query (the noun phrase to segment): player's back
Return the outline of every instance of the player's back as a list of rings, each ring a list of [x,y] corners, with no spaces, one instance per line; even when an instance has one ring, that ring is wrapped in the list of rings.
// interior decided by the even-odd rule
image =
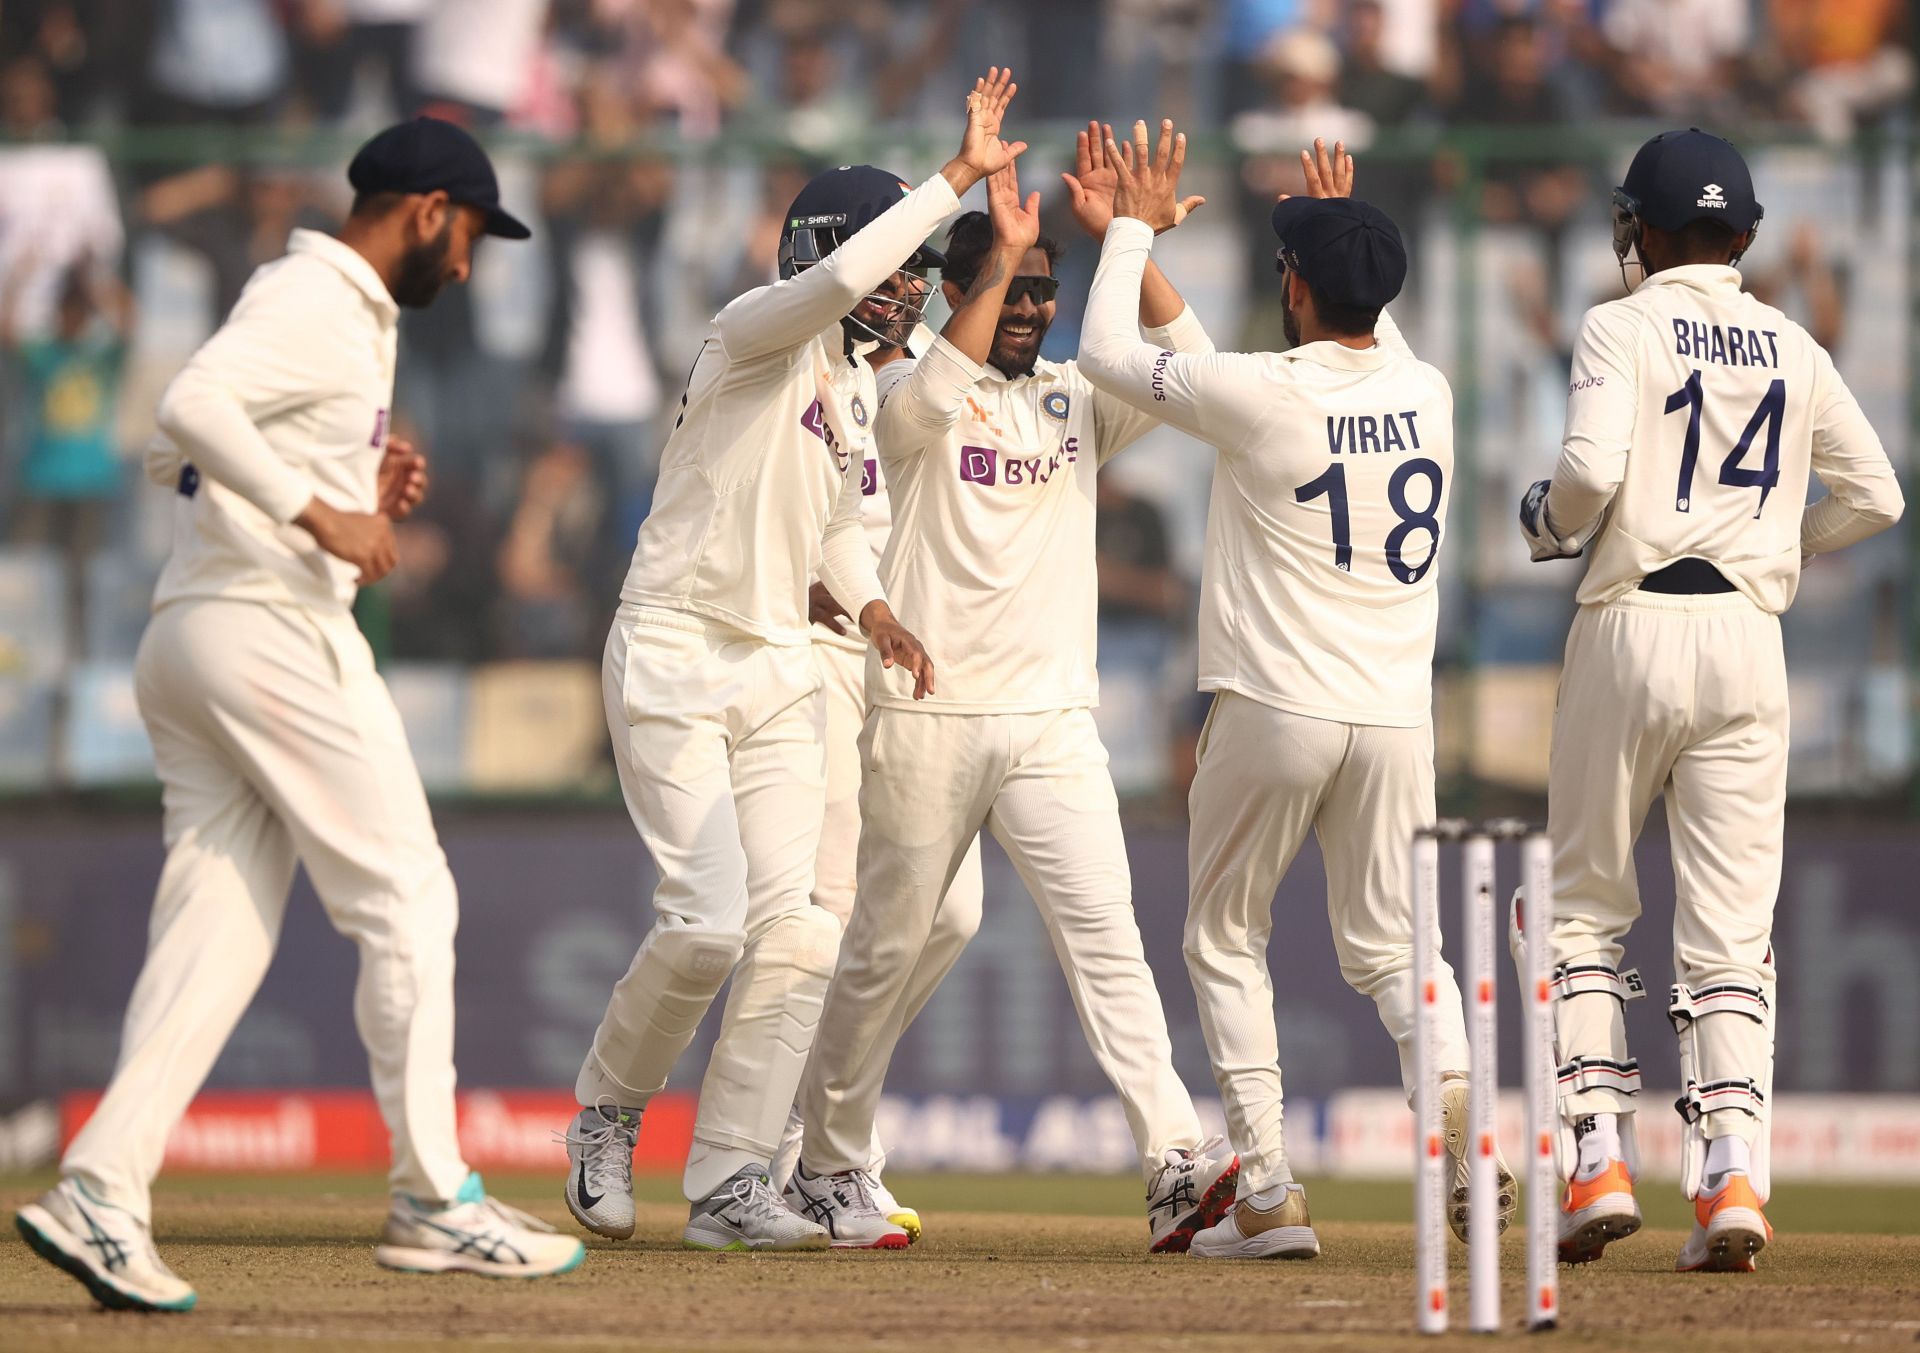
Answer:
[[[1202,689],[1231,689],[1292,712],[1356,723],[1417,727],[1429,717],[1437,608],[1437,569],[1453,467],[1452,394],[1442,373],[1413,357],[1388,320],[1375,347],[1357,350],[1326,340],[1281,353],[1228,359],[1266,368],[1248,372],[1267,411],[1243,443],[1223,446],[1214,484],[1202,604]]]
[[[1643,577],[1682,558],[1705,559],[1761,608],[1778,613],[1790,603],[1799,577],[1802,523],[1819,409],[1839,382],[1829,357],[1798,324],[1740,289],[1739,273],[1727,265],[1689,265],[1654,273],[1629,297],[1597,307],[1587,315],[1570,391],[1567,452],[1598,464],[1614,436],[1629,435],[1623,477],[1591,550],[1591,563],[1578,595],[1583,605],[1610,600],[1635,587]]]

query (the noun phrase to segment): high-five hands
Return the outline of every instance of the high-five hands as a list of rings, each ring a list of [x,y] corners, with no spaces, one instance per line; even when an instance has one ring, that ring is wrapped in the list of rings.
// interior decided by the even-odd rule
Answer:
[[[1103,138],[1106,161],[1118,180],[1112,207],[1112,215],[1140,219],[1150,225],[1157,234],[1176,227],[1206,200],[1202,197],[1179,198],[1178,186],[1186,155],[1185,134],[1175,134],[1171,119],[1161,121],[1158,145],[1150,155],[1146,122],[1135,122],[1130,143],[1118,145],[1108,128]]]
[[[1316,138],[1311,151],[1303,149],[1300,154],[1307,196],[1318,199],[1351,197],[1354,179],[1354,159],[1345,150],[1343,141],[1336,141],[1330,157],[1323,138]],[[1288,200],[1289,194],[1279,194],[1278,201]]]
[[[1010,70],[991,66],[986,76],[977,78],[966,102],[967,120],[960,152],[940,171],[957,193],[963,194],[977,182],[1007,167],[1028,145],[1024,142],[1006,142],[1001,137],[1004,115],[1019,86],[1012,82]]]
[[[995,248],[1006,250],[1012,257],[1015,268],[1028,250],[1036,246],[1041,230],[1039,208],[1041,195],[1037,191],[1029,194],[1023,203],[1018,182],[1016,165],[1010,160],[1005,167],[989,176],[987,183],[988,212],[993,228]]]

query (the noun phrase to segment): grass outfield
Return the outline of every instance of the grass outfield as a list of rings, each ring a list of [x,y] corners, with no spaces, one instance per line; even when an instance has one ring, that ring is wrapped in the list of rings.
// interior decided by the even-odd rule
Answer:
[[[926,1218],[927,1238],[904,1255],[703,1256],[676,1248],[684,1212],[672,1180],[643,1179],[639,1235],[622,1245],[593,1241],[586,1266],[564,1279],[515,1284],[382,1273],[369,1259],[383,1209],[379,1181],[358,1177],[183,1177],[162,1182],[157,1228],[167,1259],[201,1291],[201,1310],[184,1317],[109,1316],[10,1234],[0,1242],[0,1345],[8,1349],[411,1349],[834,1350],[1236,1349],[1286,1336],[1300,1348],[1433,1348],[1447,1343],[1412,1337],[1408,1186],[1404,1184],[1325,1180],[1308,1185],[1325,1254],[1316,1263],[1232,1264],[1146,1256],[1136,1184],[1115,1178],[902,1175],[890,1181]],[[1781,1234],[1755,1276],[1672,1274],[1686,1213],[1670,1184],[1645,1189],[1649,1227],[1588,1269],[1561,1271],[1565,1325],[1553,1341],[1571,1346],[1701,1353],[1850,1346],[1915,1348],[1920,1331],[1920,1189],[1783,1186],[1769,1210]],[[554,1177],[495,1177],[500,1196],[563,1223]],[[10,1211],[46,1185],[46,1177],[0,1176],[0,1205]],[[1518,1231],[1508,1236],[1506,1312],[1518,1328],[1520,1254]],[[1456,1318],[1464,1316],[1463,1254],[1455,1248]]]

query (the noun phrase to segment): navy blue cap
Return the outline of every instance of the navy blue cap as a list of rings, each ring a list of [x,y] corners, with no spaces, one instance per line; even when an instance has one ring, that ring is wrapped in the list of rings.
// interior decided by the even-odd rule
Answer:
[[[382,130],[358,150],[348,169],[348,180],[357,193],[422,194],[445,190],[450,201],[485,211],[485,233],[508,239],[529,239],[531,230],[501,207],[497,176],[485,151],[469,133],[451,122],[424,116]]]
[[[1318,295],[1334,304],[1372,310],[1382,308],[1398,295],[1404,283],[1408,264],[1403,240],[1393,221],[1375,206],[1358,199],[1291,196],[1275,204],[1271,222],[1280,244],[1275,257],[1282,268],[1300,275]]]
[[[912,190],[910,185],[893,173],[870,165],[846,165],[824,171],[811,178],[791,203],[782,229],[779,260],[781,277],[787,277],[820,261],[845,240],[896,204]],[[946,259],[937,251],[923,243],[903,266],[923,270],[943,267]]]
[[[1660,230],[1677,230],[1695,219],[1719,220],[1737,234],[1751,230],[1761,219],[1764,211],[1756,199],[1749,167],[1738,149],[1725,139],[1696,128],[1663,132],[1645,143],[1636,154],[1620,190],[1630,201],[1620,204],[1644,223]]]

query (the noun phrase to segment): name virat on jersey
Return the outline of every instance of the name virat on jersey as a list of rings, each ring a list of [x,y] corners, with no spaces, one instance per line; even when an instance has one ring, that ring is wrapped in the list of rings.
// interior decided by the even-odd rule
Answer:
[[[1417,409],[1394,414],[1326,416],[1326,428],[1330,455],[1381,454],[1420,448],[1417,424]]]

